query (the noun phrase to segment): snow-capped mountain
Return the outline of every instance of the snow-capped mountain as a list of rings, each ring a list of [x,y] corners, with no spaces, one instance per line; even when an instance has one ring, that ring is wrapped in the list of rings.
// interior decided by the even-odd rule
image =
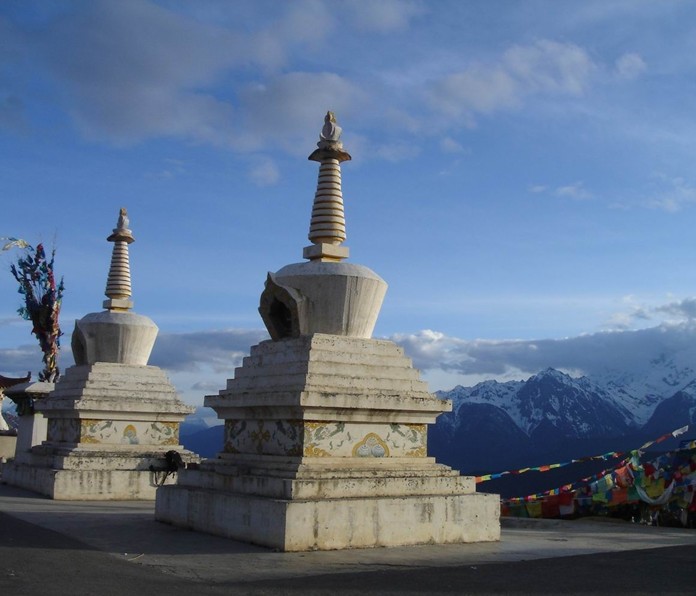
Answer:
[[[651,360],[650,365],[641,370],[611,374],[608,369],[604,375],[575,378],[551,368],[532,376],[525,381],[496,382],[487,380],[472,387],[457,386],[450,391],[438,392],[439,397],[453,400],[453,412],[441,415],[429,434],[431,453],[440,461],[468,473],[550,463],[557,458],[581,457],[610,450],[622,450],[640,445],[643,439],[651,439],[687,424],[696,424],[696,371],[688,364],[665,354]]]
[[[632,412],[635,422],[644,426],[660,402],[673,395],[696,378],[696,344],[694,340],[694,324],[677,326],[662,326],[644,331],[649,335],[649,341],[638,342],[633,347],[616,345],[617,353],[616,358],[608,361],[606,367],[600,371],[595,369],[589,377],[594,384],[600,386],[610,393],[613,399]],[[626,348],[626,354],[621,353],[621,347]]]
[[[517,381],[502,383],[487,381],[469,388],[459,386],[449,392],[438,392],[440,397],[453,400],[453,413],[441,417],[444,431],[450,428],[449,433],[462,424],[462,418],[469,404],[486,404],[503,410],[524,434],[534,440],[548,439],[552,436],[575,438],[588,438],[594,436],[620,436],[639,426],[631,410],[627,408],[608,391],[585,378],[573,379],[569,375],[553,369],[547,369],[523,382]]]
[[[608,374],[600,379],[587,377],[575,378],[557,370],[547,369],[523,381],[499,382],[487,381],[472,387],[457,387],[438,396],[453,400],[453,411],[438,417],[437,424],[429,428],[429,454],[466,474],[478,474],[551,463],[611,451],[621,451],[634,448],[649,440],[687,424],[696,424],[696,374],[691,376],[690,367],[676,365],[671,358],[655,359],[646,370],[620,376]],[[485,485],[485,489],[507,495],[525,494],[548,488],[549,481],[561,484],[577,480],[578,469],[572,468],[558,470],[554,482],[544,475],[507,476]],[[595,470],[587,468],[586,473],[599,471]],[[646,390],[640,391],[642,381]]]
[[[223,424],[224,421],[220,420],[212,409],[205,407],[199,406],[192,414],[185,418],[181,426],[181,434],[192,434],[196,432],[208,429],[215,426]]]
[[[696,380],[694,380],[672,396],[661,401],[644,427],[646,433],[661,434],[679,428],[685,425],[696,425]]]
[[[453,400],[454,413],[442,421],[443,428],[459,424],[459,411],[463,404],[488,404],[503,409],[530,438],[541,425],[565,429],[567,437],[607,436],[643,427],[652,416],[659,404],[681,390],[694,386],[696,371],[686,351],[672,353],[662,352],[650,359],[648,364],[631,371],[606,369],[602,373],[587,377],[574,378],[555,369],[548,369],[523,381],[498,382],[486,381],[471,387],[456,386],[452,391],[438,392],[439,397]]]

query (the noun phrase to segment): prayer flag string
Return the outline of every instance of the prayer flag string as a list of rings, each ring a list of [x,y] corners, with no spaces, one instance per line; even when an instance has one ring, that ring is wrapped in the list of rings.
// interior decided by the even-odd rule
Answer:
[[[514,470],[510,470],[476,476],[475,480],[477,484],[491,480],[497,479],[507,475],[518,475],[530,472],[544,472],[574,464],[579,463],[596,460],[608,460],[622,458],[627,452],[610,451],[606,453],[574,459],[562,462],[538,466],[527,467]],[[669,433],[667,433],[651,441],[647,442],[637,449],[629,451],[632,453],[644,450],[651,446],[662,442],[671,437],[676,437],[687,432],[690,426],[686,425]]]

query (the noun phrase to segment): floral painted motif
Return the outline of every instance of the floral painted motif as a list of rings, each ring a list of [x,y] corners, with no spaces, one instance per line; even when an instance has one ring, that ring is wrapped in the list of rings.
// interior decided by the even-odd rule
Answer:
[[[179,441],[179,423],[173,422],[153,422],[145,430],[144,435],[147,443],[161,445],[178,445]]]
[[[47,440],[51,442],[78,443],[80,438],[80,420],[76,418],[68,418],[64,419],[48,419]]]
[[[246,430],[247,424],[245,420],[225,420],[225,436],[224,451],[230,453],[239,453],[240,451],[238,445],[239,439]]]
[[[256,452],[260,454],[264,452],[264,446],[270,441],[271,435],[270,431],[264,428],[264,421],[257,421],[258,428],[250,432],[250,437],[255,446]]]
[[[225,424],[225,453],[247,453],[296,456],[302,454],[302,421],[296,420],[227,420]]]
[[[225,424],[225,452],[230,453],[316,457],[424,457],[426,453],[426,424],[373,424],[329,421],[277,420],[228,420]]]
[[[353,457],[371,457],[380,458],[389,456],[389,449],[386,443],[375,433],[369,433],[358,443],[354,447],[352,453]]]
[[[392,443],[395,447],[398,442],[401,448],[404,449],[404,456],[409,457],[427,457],[427,429],[425,424],[402,425],[396,424],[391,424],[390,427],[391,432],[387,436],[387,441]],[[402,439],[399,442],[392,434],[392,432]]]
[[[77,426],[76,433],[81,443],[96,444],[147,445],[179,445],[179,422],[150,422],[136,421],[132,422],[116,420],[91,420],[85,419],[74,421]]]
[[[346,426],[344,422],[324,422],[304,421],[304,445],[303,454],[308,457],[331,457],[337,455],[347,442],[352,442],[352,438],[350,432],[346,432]]]
[[[96,444],[112,442],[118,433],[112,420],[95,420],[83,419],[81,422],[80,442]]]

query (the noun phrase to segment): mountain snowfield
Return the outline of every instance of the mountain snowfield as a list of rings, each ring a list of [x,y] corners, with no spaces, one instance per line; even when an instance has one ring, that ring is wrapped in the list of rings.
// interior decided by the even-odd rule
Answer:
[[[439,417],[438,425],[452,428],[459,425],[467,405],[486,404],[503,410],[526,435],[532,437],[541,424],[565,427],[568,437],[582,437],[618,435],[644,427],[661,403],[683,390],[690,394],[696,393],[696,350],[692,349],[661,353],[649,360],[648,365],[632,370],[617,371],[607,368],[603,373],[576,378],[552,368],[547,369],[523,381],[511,381],[507,382],[485,381],[471,387],[456,386],[453,390],[436,392],[439,397],[453,400],[453,413]]]

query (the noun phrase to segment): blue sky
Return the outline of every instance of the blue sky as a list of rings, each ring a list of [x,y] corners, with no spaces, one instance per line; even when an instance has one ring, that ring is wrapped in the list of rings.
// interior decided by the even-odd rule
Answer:
[[[65,1],[6,0],[0,4],[0,234],[56,246],[58,269],[67,284],[61,324],[68,334],[75,319],[100,309],[112,245],[105,242],[123,205],[128,208],[136,243],[131,248],[135,311],[152,317],[162,331],[152,362],[167,368],[187,400],[194,402],[223,384],[245,350],[265,335],[256,309],[267,271],[302,260],[318,166],[308,161],[328,108],[336,112],[352,162],[342,164],[350,261],[370,266],[391,285],[375,333],[405,344],[435,390],[482,379],[518,377],[546,364],[586,373],[581,362],[556,361],[552,349],[544,362],[512,362],[508,348],[550,339],[587,351],[587,336],[639,343],[647,327],[694,332],[695,300],[696,118],[696,5],[683,1],[374,1]],[[15,313],[20,299],[9,271],[0,277],[0,373],[17,374],[39,368],[36,343]],[[2,253],[0,266],[6,270],[17,253]],[[485,363],[475,353],[481,342],[490,347]],[[62,363],[70,364],[69,341],[63,342]]]

